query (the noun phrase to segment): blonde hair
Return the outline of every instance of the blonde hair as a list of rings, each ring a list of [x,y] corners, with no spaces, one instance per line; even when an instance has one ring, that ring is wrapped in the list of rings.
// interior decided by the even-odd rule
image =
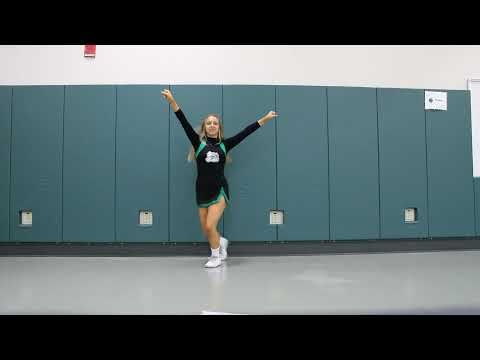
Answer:
[[[218,120],[219,124],[218,139],[218,143],[221,143],[224,138],[224,129],[223,124],[218,114],[209,114],[204,118],[202,119],[201,123],[195,130],[199,137],[200,141],[207,141],[207,137],[205,123],[209,117],[214,117]],[[192,145],[188,154],[187,159],[190,163],[195,157],[195,151]],[[229,153],[226,157],[226,163],[230,163],[233,161]]]

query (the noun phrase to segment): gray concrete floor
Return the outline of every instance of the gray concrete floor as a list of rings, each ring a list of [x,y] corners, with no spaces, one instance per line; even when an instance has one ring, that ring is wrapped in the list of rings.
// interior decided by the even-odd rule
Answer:
[[[200,257],[0,257],[0,314],[246,314],[480,314],[480,251],[441,251],[443,252],[320,255],[310,256],[242,257],[231,256],[221,268],[211,269],[202,268],[206,258]]]

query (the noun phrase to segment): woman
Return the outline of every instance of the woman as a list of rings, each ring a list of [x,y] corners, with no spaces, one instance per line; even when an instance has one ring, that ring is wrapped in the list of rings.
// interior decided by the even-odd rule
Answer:
[[[209,115],[202,120],[199,134],[192,128],[170,91],[165,89],[161,92],[172,108],[185,131],[192,145],[189,155],[189,161],[195,156],[197,165],[196,198],[202,231],[208,239],[211,250],[211,255],[204,267],[209,268],[218,267],[227,257],[228,240],[220,236],[217,230],[217,225],[229,201],[229,193],[228,184],[224,176],[224,169],[225,163],[231,161],[229,151],[241,142],[245,138],[267,122],[278,115],[273,110],[259,120],[251,124],[235,136],[225,139],[224,136],[223,125],[217,115]]]

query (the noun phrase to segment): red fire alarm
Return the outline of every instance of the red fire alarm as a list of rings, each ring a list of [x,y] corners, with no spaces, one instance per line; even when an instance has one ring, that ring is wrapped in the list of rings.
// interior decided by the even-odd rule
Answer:
[[[96,45],[85,45],[84,54],[85,57],[95,57],[96,53]]]

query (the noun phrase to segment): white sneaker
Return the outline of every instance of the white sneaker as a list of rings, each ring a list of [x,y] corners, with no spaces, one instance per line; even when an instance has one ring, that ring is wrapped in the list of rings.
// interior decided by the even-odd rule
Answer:
[[[213,268],[217,267],[221,265],[221,261],[220,257],[214,256],[210,257],[209,258],[209,259],[205,265],[204,266],[208,268]]]
[[[228,256],[227,250],[228,246],[228,241],[226,238],[222,237],[220,237],[220,256],[221,260],[226,260]]]

